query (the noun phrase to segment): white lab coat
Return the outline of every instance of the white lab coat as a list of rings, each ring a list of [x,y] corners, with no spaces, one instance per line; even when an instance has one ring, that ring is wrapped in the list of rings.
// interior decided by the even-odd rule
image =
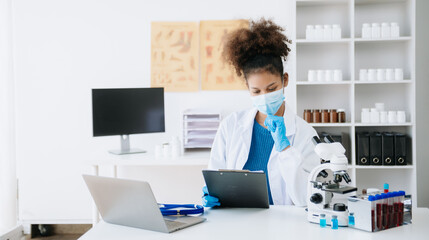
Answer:
[[[287,150],[278,153],[273,146],[268,163],[267,169],[272,198],[275,205],[288,205],[305,206],[306,204],[308,177],[309,172],[317,165],[320,164],[320,159],[314,151],[314,145],[312,142],[312,137],[317,135],[316,131],[306,122],[295,114],[286,104],[284,116],[286,129],[286,135],[291,145]],[[254,121],[257,111],[256,107],[248,110],[232,113],[221,122],[212,147],[210,160],[208,169],[242,169],[247,161],[251,145],[252,133]]]

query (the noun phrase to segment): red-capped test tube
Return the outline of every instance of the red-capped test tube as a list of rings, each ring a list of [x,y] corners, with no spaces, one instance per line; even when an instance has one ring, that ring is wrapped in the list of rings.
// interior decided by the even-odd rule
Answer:
[[[375,200],[376,210],[376,222],[377,230],[379,231],[383,229],[382,220],[382,208],[383,200],[381,194],[377,194],[375,195],[376,201]]]
[[[372,202],[371,203],[371,226],[372,232],[374,232],[376,227],[376,217],[375,213],[376,207],[376,197],[371,195],[369,196],[368,197],[368,201]]]

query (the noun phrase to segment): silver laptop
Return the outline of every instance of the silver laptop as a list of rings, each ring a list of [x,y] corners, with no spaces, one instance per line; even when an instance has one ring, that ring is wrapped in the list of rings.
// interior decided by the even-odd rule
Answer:
[[[85,181],[97,207],[104,221],[110,223],[160,232],[169,233],[200,223],[206,220],[205,218],[188,216],[168,216],[164,217],[161,212],[148,182],[105,177],[86,175],[82,175]]]

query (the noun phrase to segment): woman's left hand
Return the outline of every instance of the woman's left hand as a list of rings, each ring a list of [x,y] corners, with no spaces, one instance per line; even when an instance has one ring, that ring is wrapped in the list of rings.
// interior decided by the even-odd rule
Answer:
[[[272,136],[274,140],[275,146],[276,151],[280,152],[287,148],[291,144],[286,136],[286,129],[283,117],[272,115],[268,115],[264,123],[265,127],[266,125],[269,131],[270,131]]]

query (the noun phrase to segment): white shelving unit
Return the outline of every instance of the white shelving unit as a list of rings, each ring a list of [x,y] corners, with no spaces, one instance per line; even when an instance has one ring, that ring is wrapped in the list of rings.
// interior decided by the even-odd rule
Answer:
[[[392,190],[403,190],[413,195],[413,204],[416,204],[416,145],[414,140],[416,131],[415,118],[415,31],[415,0],[296,0],[296,26],[293,39],[293,49],[296,49],[295,61],[297,114],[302,116],[304,109],[335,109],[342,108],[346,110],[346,123],[314,123],[310,124],[320,133],[324,132],[335,134],[347,133],[349,137],[350,146],[347,150],[350,157],[349,162],[349,170],[353,184],[359,189],[371,187],[382,188],[384,182],[389,183]],[[406,133],[412,139],[410,157],[406,166],[362,166],[356,164],[356,132],[364,131],[392,131]],[[360,122],[360,108],[373,106],[377,102],[384,102],[387,110],[405,110],[407,114],[407,122],[399,124],[365,124]],[[389,39],[362,39],[361,34],[362,23],[398,22],[400,29],[400,37]],[[405,80],[401,81],[365,82],[357,80],[360,68],[403,68]],[[340,24],[342,31],[342,40],[317,41],[304,39],[306,26],[317,24]],[[309,69],[341,69],[345,80],[341,82],[307,82],[307,74]]]

